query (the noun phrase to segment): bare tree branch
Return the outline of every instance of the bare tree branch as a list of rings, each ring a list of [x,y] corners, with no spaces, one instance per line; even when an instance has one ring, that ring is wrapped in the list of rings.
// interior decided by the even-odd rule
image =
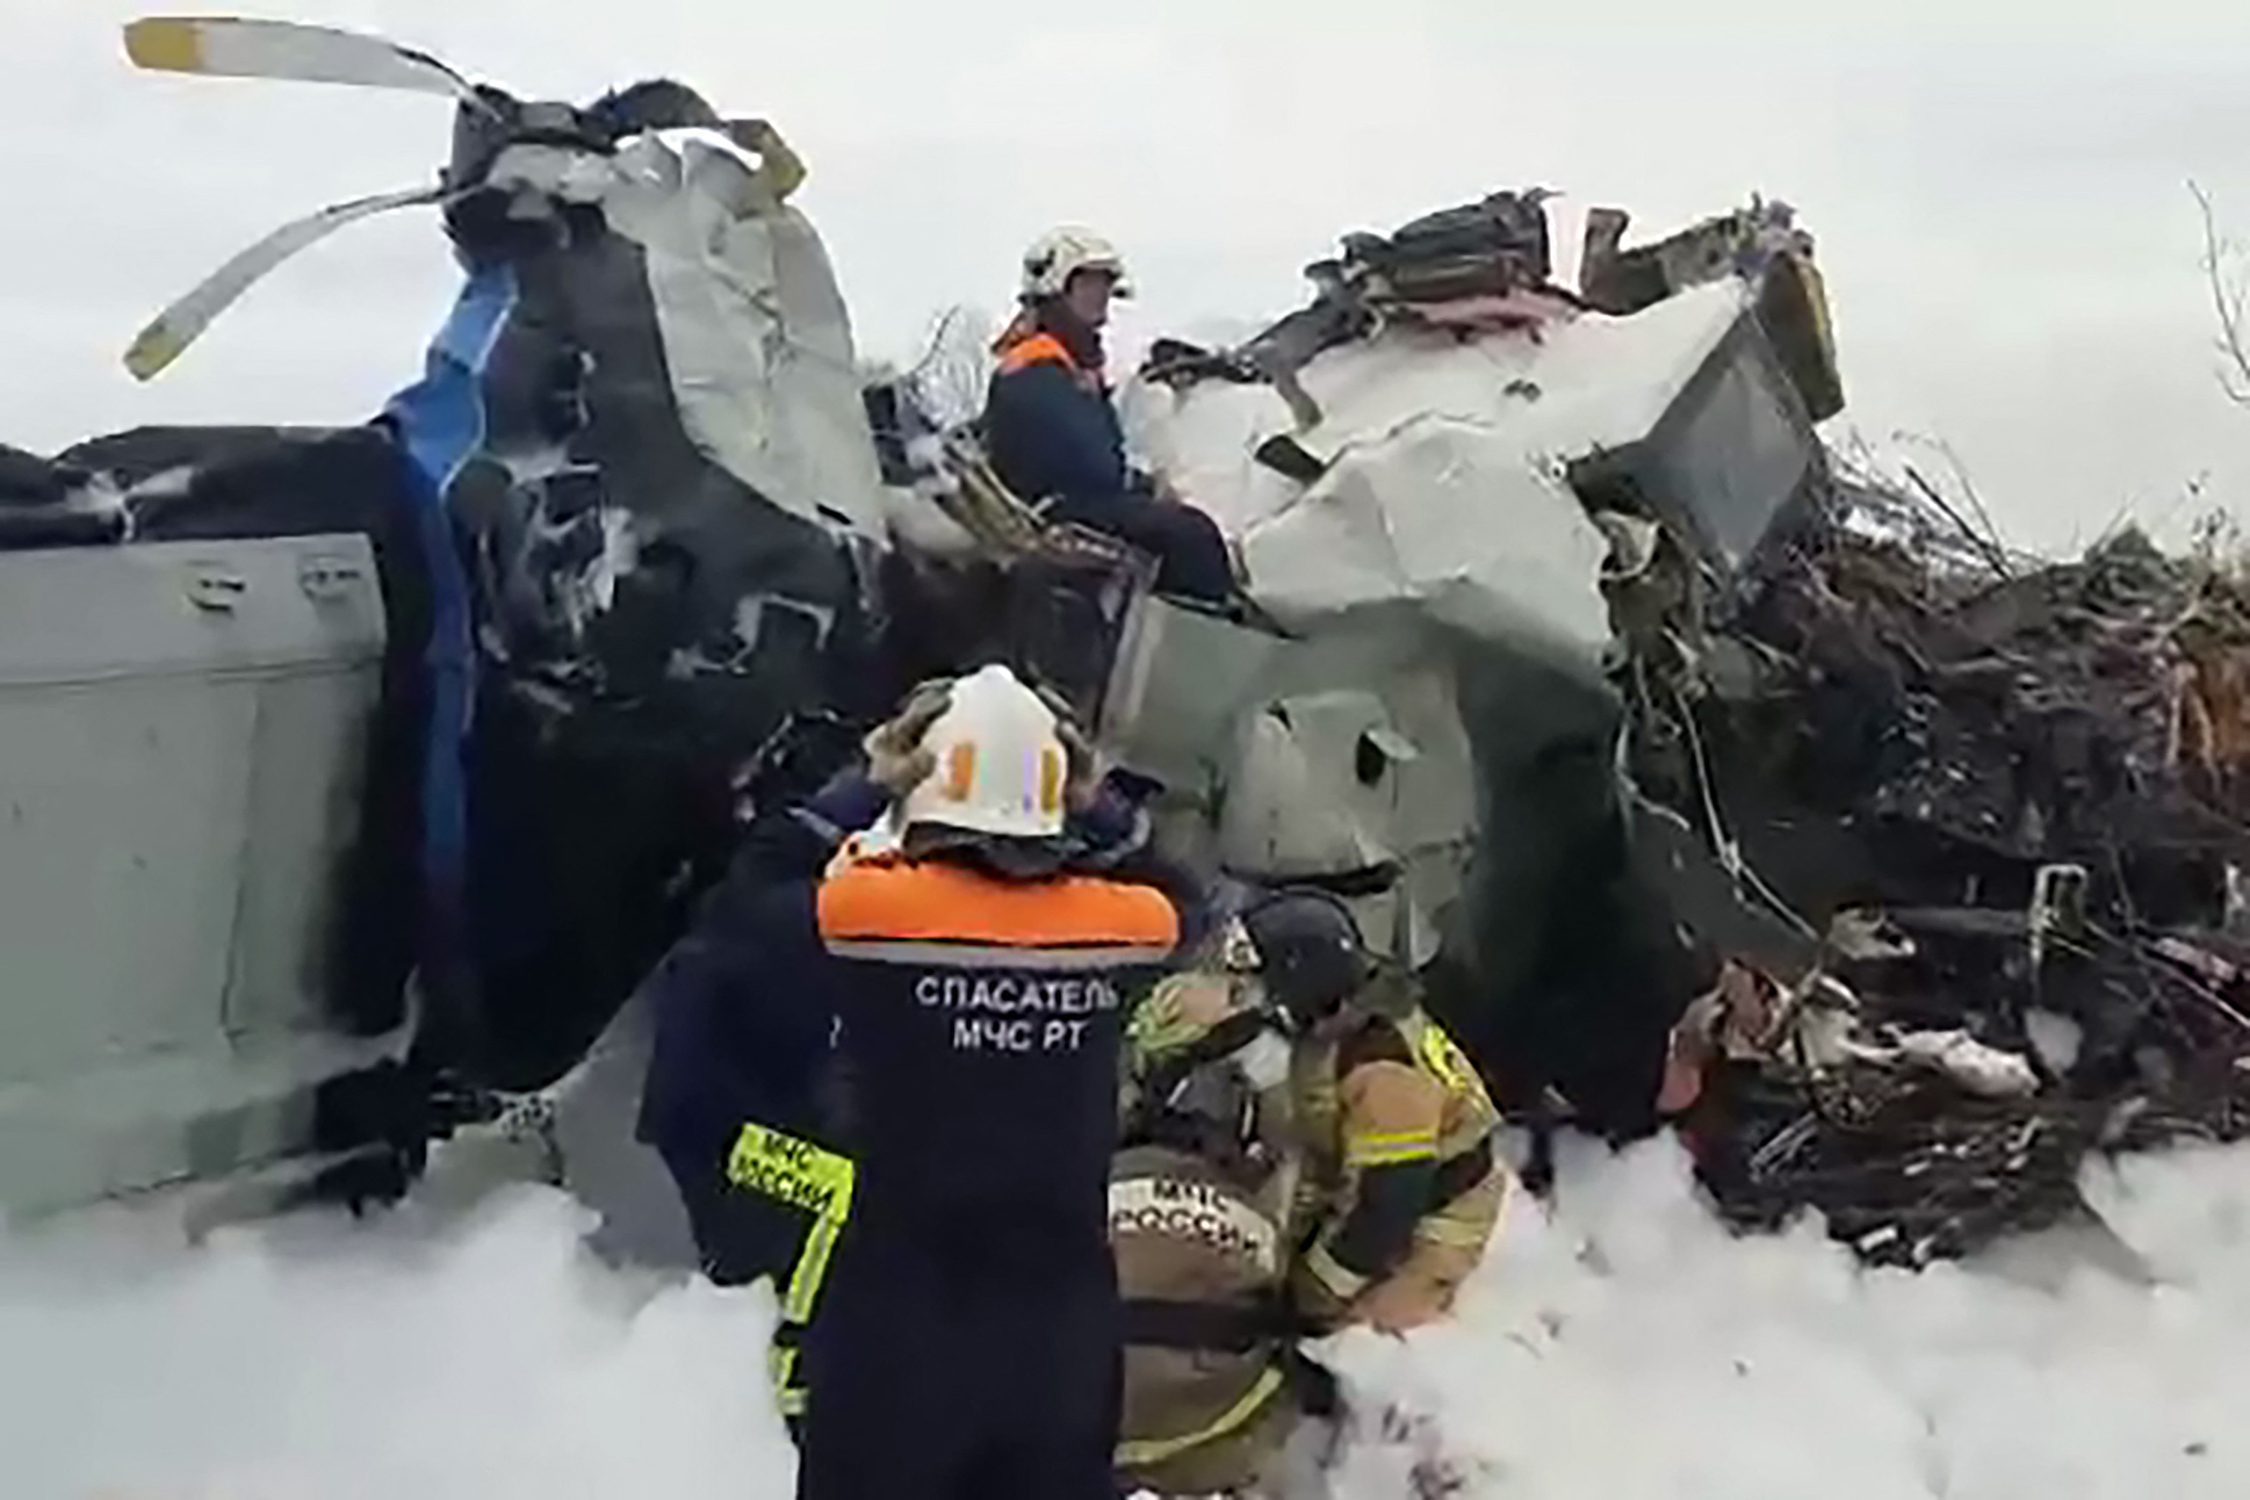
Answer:
[[[1958,450],[1943,435],[1902,431],[1893,432],[1893,441],[1902,445],[1929,449],[1944,459],[1967,513],[1963,516],[1953,505],[1937,497],[1929,482],[1909,464],[1904,471],[1912,485],[1925,491],[1986,557],[1996,559],[2003,576],[2008,575],[2011,553],[2002,530],[1993,517]]]
[[[2245,290],[2239,281],[2230,281],[2226,271],[2228,249],[2219,232],[2212,196],[2191,179],[2187,185],[2199,205],[2204,235],[2204,268],[2219,328],[2216,346],[2222,358],[2219,381],[2228,398],[2239,405],[2250,405],[2250,346],[2246,346],[2244,328]]]
[[[2014,576],[2004,546],[1994,537],[1988,536],[1969,523],[1917,469],[1910,464],[1904,466],[1904,473],[1916,489],[1950,521],[1954,524],[1983,556],[2000,579],[2007,580]]]
[[[1944,457],[1958,487],[1972,513],[1981,524],[1987,539],[2004,557],[2006,548],[2002,533],[1969,470],[1950,440],[1939,434],[1932,437],[1937,451]]]

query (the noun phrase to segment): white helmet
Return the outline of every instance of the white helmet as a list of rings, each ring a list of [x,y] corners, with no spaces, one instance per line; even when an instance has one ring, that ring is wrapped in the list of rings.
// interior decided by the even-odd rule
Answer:
[[[1055,837],[1063,831],[1068,760],[1053,711],[1005,665],[993,664],[952,685],[947,709],[928,729],[922,744],[936,760],[935,770],[905,797],[895,819],[898,829],[933,825],[991,835],[1031,839]]]
[[[1062,295],[1072,275],[1080,271],[1108,272],[1114,279],[1113,296],[1126,299],[1133,295],[1121,257],[1109,241],[1091,230],[1064,226],[1042,236],[1023,254],[1021,295],[1025,302]]]

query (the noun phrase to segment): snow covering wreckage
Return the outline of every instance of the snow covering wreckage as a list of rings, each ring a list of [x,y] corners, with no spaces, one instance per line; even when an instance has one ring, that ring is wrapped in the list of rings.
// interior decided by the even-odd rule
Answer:
[[[135,429],[1,469],[0,779],[11,811],[0,927],[18,977],[0,1014],[0,1206],[24,1214],[169,1187],[218,1216],[314,1193],[366,1200],[402,1191],[436,1140],[470,1122],[551,1110],[728,855],[741,806],[816,782],[912,680],[997,651],[1059,685],[1154,795],[1164,837],[1212,871],[1331,884],[1430,978],[1434,1006],[1520,1115],[1628,1136],[1680,1114],[1720,1203],[1745,1223],[1816,1203],[1869,1254],[1946,1254],[2064,1194],[2079,1150],[2180,1128],[2230,1129],[2238,970],[2221,939],[2236,833],[2176,772],[2237,763],[2231,593],[2160,560],[2125,555],[1976,590],[1857,524],[1887,496],[1840,480],[1814,429],[1844,404],[1809,240],[1772,204],[1625,249],[1621,214],[1592,215],[1576,292],[1554,283],[1540,194],[1502,194],[1344,245],[1312,270],[1314,301],[1234,350],[1161,342],[1123,399],[1138,445],[1235,543],[1252,609],[1227,615],[1153,595],[1149,561],[1006,494],[924,379],[863,368],[819,237],[788,199],[803,170],[776,134],[660,81],[581,106],[523,101],[377,39],[278,23],[156,19],[127,29],[144,67],[412,88],[455,99],[454,151],[436,187],[346,203],[276,232],[166,312],[127,357],[146,379],[277,261],[358,216],[436,205],[466,281],[418,379],[366,425],[341,430]],[[558,1175],[574,1180],[631,1128],[628,1098],[594,1132],[560,1131]],[[2117,639],[2165,645],[2150,704],[2118,709]],[[2067,1075],[2028,1045],[2037,1003],[2077,1018],[2085,1042]]]

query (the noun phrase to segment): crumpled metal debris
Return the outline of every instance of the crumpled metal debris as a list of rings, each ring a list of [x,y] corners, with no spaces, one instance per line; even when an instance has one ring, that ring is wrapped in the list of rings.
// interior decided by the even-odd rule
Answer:
[[[1397,322],[1452,329],[1509,329],[1538,337],[1544,326],[1575,316],[1584,305],[1579,297],[1550,281],[1553,266],[1545,204],[1551,190],[1498,191],[1472,203],[1427,214],[1385,235],[1359,231],[1342,237],[1339,253],[1304,268],[1315,294],[1310,305],[1293,311],[1233,351],[1209,351],[1171,339],[1152,347],[1142,376],[1176,386],[1204,379],[1269,382],[1281,394],[1301,431],[1320,425],[1322,412],[1296,377],[1317,354]]]
[[[1589,304],[1603,311],[1625,316],[1685,289],[1735,274],[1754,279],[1775,257],[1798,256],[1809,261],[1813,253],[1812,237],[1797,224],[1793,207],[1785,203],[1755,199],[1746,207],[1707,219],[1649,244],[1626,249],[1621,240],[1632,219],[1626,210],[1596,206],[1586,216],[1579,273],[1581,292]]]
[[[1343,237],[1341,257],[1307,269],[1316,284],[1331,276],[1356,290],[1371,306],[1440,305],[1479,296],[1504,297],[1512,292],[1546,286],[1553,267],[1544,202],[1554,193],[1537,188],[1521,192],[1495,192],[1479,201],[1427,214],[1386,235],[1358,232]]]
[[[2023,1056],[1981,1043],[1962,1029],[1912,1032],[1900,1038],[1894,1056],[1922,1064],[1943,1074],[1967,1093],[1984,1098],[2025,1098],[2039,1091],[2039,1074]]]
[[[1626,648],[1617,672],[1631,720],[1630,766],[1637,790],[1695,825],[1748,904],[1789,910],[1821,939],[1809,954],[1721,952],[1718,984],[1688,1010],[1674,1048],[1701,1063],[1699,1087],[1667,1086],[1717,1208],[1739,1226],[1773,1226],[1810,1207],[1865,1260],[1914,1266],[2088,1212],[2076,1187],[2087,1154],[2250,1135],[2250,943],[2240,935],[2250,854],[2250,586],[2209,556],[2167,557],[2133,531],[2106,540],[2076,562],[2041,567],[2012,557],[1936,497],[1848,481],[1724,588],[1684,589],[1649,567],[1605,579]],[[1729,647],[1741,670],[1724,684],[1708,668]]]

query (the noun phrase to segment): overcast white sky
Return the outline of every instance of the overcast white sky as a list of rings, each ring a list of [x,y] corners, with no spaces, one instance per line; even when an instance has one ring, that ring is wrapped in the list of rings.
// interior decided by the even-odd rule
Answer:
[[[1940,433],[1955,445],[2009,528],[2043,547],[2095,534],[2123,507],[2178,521],[2192,480],[2250,516],[2250,421],[2216,387],[2191,175],[2250,233],[2250,8],[2155,1],[2064,9],[1894,0],[1834,20],[1827,5],[1618,1],[1588,8],[1467,0],[1302,5],[1262,0],[1139,0],[1096,6],[1052,0],[631,0],[257,0],[242,11],[376,29],[525,94],[580,97],[654,73],[684,77],[729,111],[773,117],[810,161],[803,205],[827,238],[868,353],[907,354],[947,303],[1004,304],[1021,244],[1053,220],[1091,221],[1122,242],[1140,275],[1136,334],[1276,314],[1300,299],[1300,269],[1349,228],[1376,228],[1507,185],[1558,187],[1557,238],[1573,248],[1586,206],[1622,204],[1651,235],[1763,192],[1796,203],[1821,244],[1852,407],[1839,424]],[[155,421],[351,421],[412,377],[455,282],[434,218],[409,213],[347,231],[263,284],[175,368],[146,389],[121,374],[116,357],[146,316],[253,237],[320,202],[427,181],[446,146],[449,107],[439,98],[135,73],[123,59],[118,24],[149,8],[115,0],[3,0],[15,178],[0,253],[0,439],[48,451],[86,434]]]

